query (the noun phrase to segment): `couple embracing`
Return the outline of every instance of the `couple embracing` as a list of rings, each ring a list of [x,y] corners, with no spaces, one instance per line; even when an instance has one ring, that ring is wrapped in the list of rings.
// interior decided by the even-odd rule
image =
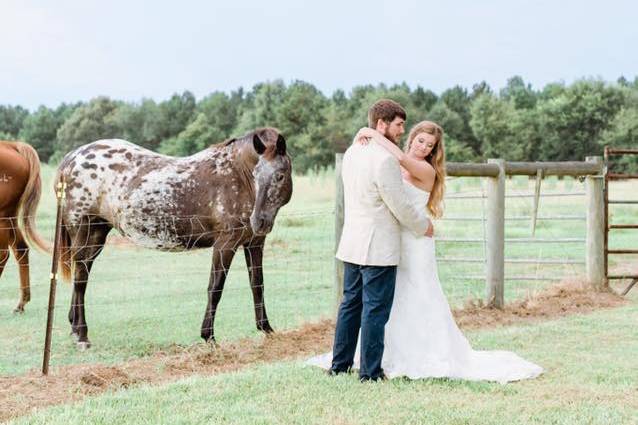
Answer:
[[[438,279],[431,217],[440,218],[445,176],[445,155],[442,128],[428,120],[416,124],[409,133],[405,152],[398,147],[407,114],[400,104],[385,98],[375,103],[368,112],[368,128],[361,129],[344,155],[342,167],[345,207],[345,220],[336,257],[345,264],[343,299],[338,312],[333,351],[309,359],[307,363],[325,368],[332,375],[358,370],[361,382],[397,377],[414,379],[435,377],[506,382],[537,377],[543,369],[508,351],[475,351],[458,328]]]

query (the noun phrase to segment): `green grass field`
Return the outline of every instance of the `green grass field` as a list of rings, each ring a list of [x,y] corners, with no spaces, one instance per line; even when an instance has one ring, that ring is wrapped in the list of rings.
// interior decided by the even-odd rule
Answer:
[[[210,266],[210,251],[206,250],[180,254],[164,253],[119,245],[109,245],[95,263],[87,293],[87,322],[93,347],[86,352],[77,352],[66,317],[71,293],[71,286],[63,283],[58,286],[51,362],[52,366],[88,362],[114,363],[145,355],[175,344],[188,345],[199,342],[199,329],[206,303],[206,291]],[[294,328],[305,322],[333,316],[335,297],[333,278],[334,222],[334,173],[327,171],[296,178],[292,202],[281,210],[272,234],[268,238],[264,263],[266,303],[271,323],[276,330]],[[10,313],[18,300],[17,271],[12,259],[0,280],[0,375],[18,374],[40,366],[45,327],[50,261],[48,256],[36,252],[32,257],[32,300],[23,316]],[[219,342],[258,335],[254,323],[252,300],[242,254],[238,253],[233,264],[216,319],[216,335]],[[441,281],[452,305],[459,307],[465,300],[484,297],[484,282],[464,276],[484,274],[484,263],[456,263],[440,262],[439,267]],[[449,179],[446,217],[484,217],[483,199],[454,199],[452,195],[480,195],[483,191],[480,179]],[[555,244],[506,244],[506,257],[511,258],[543,258],[584,260],[585,243]],[[555,265],[533,265],[506,264],[506,275],[544,276],[558,279],[583,275],[584,265],[563,263]],[[541,198],[539,215],[584,216],[585,208],[583,195]],[[556,221],[539,221],[536,236],[540,238],[585,238],[584,219]],[[44,167],[44,198],[39,209],[38,223],[45,236],[52,240],[55,207],[51,181],[54,169]],[[436,224],[437,235],[448,238],[483,237],[482,221],[456,221],[442,220]],[[438,242],[437,249],[439,257],[484,257],[483,243]],[[506,301],[511,301],[547,286],[551,281],[506,281]],[[543,193],[584,192],[584,185],[575,179],[550,179],[543,182]],[[507,199],[506,217],[530,216],[532,198],[513,197]],[[506,238],[530,237],[529,219],[507,221]],[[507,195],[519,195],[532,192],[534,183],[526,178],[515,178],[508,181]],[[637,222],[635,209],[615,207],[614,222]],[[610,246],[632,246],[631,230],[614,235]],[[629,197],[631,186],[621,183],[612,188],[621,197]]]
[[[438,379],[412,381],[398,380],[374,384],[360,384],[354,375],[330,378],[317,369],[304,366],[302,360],[272,364],[260,364],[237,372],[208,377],[194,377],[159,386],[144,386],[108,393],[76,403],[48,408],[17,420],[15,424],[265,424],[495,424],[638,424],[638,367],[634,359],[638,349],[638,330],[634,325],[638,319],[638,298],[634,293],[631,303],[625,307],[524,326],[467,333],[472,345],[479,349],[510,349],[543,366],[546,372],[535,380],[502,385],[482,382],[467,382]]]

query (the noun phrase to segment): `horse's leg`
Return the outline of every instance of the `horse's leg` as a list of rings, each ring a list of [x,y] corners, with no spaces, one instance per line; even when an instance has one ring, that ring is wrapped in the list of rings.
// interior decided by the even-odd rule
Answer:
[[[88,328],[85,315],[85,305],[84,298],[89,276],[93,262],[102,250],[108,234],[111,229],[110,224],[100,219],[90,218],[92,219],[83,220],[78,231],[72,239],[73,276],[74,292],[72,298],[72,302],[70,315],[72,332],[77,338],[77,344],[79,349],[83,350],[90,347],[90,342],[88,338]]]
[[[274,332],[269,323],[264,302],[263,285],[263,271],[262,267],[263,253],[265,238],[256,238],[244,246],[244,252],[249,275],[254,304],[256,324],[258,330],[268,333]]]
[[[9,257],[9,241],[10,229],[8,220],[0,219],[0,278],[2,274]]]
[[[12,250],[18,264],[20,280],[20,290],[21,290],[19,303],[13,312],[20,313],[24,312],[24,307],[30,300],[30,287],[29,264],[29,248],[20,229],[14,226],[13,231],[14,236],[12,240]]]
[[[226,247],[218,248],[216,245],[213,249],[213,257],[208,289],[208,302],[201,328],[201,337],[208,342],[214,342],[214,322],[216,310],[221,297],[227,274],[236,250],[236,247]]]
[[[9,248],[7,244],[3,244],[1,240],[0,243],[0,278],[2,274],[9,257]]]
[[[68,314],[68,319],[71,326],[71,335],[77,338],[79,336],[78,335],[75,331],[73,326],[75,314],[75,310],[77,303],[77,299],[75,290],[73,290],[71,298],[71,302]]]

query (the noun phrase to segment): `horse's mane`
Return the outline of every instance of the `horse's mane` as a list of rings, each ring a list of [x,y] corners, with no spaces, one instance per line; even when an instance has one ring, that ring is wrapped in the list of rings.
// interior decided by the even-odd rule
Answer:
[[[220,143],[212,146],[220,145],[218,146],[227,146],[239,141],[244,140],[251,138],[255,135],[257,135],[265,142],[268,140],[264,140],[267,133],[271,133],[280,134],[280,132],[277,128],[269,127],[259,127],[247,133],[242,136],[237,138],[238,137],[229,138]]]

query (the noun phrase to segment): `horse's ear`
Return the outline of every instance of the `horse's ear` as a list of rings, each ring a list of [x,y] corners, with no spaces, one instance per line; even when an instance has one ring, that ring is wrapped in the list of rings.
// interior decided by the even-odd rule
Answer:
[[[276,153],[279,155],[285,155],[286,153],[286,142],[284,138],[280,133],[276,142]]]
[[[253,137],[253,145],[256,152],[260,155],[261,155],[265,152],[266,148],[265,144],[262,142],[258,135],[255,134]]]

